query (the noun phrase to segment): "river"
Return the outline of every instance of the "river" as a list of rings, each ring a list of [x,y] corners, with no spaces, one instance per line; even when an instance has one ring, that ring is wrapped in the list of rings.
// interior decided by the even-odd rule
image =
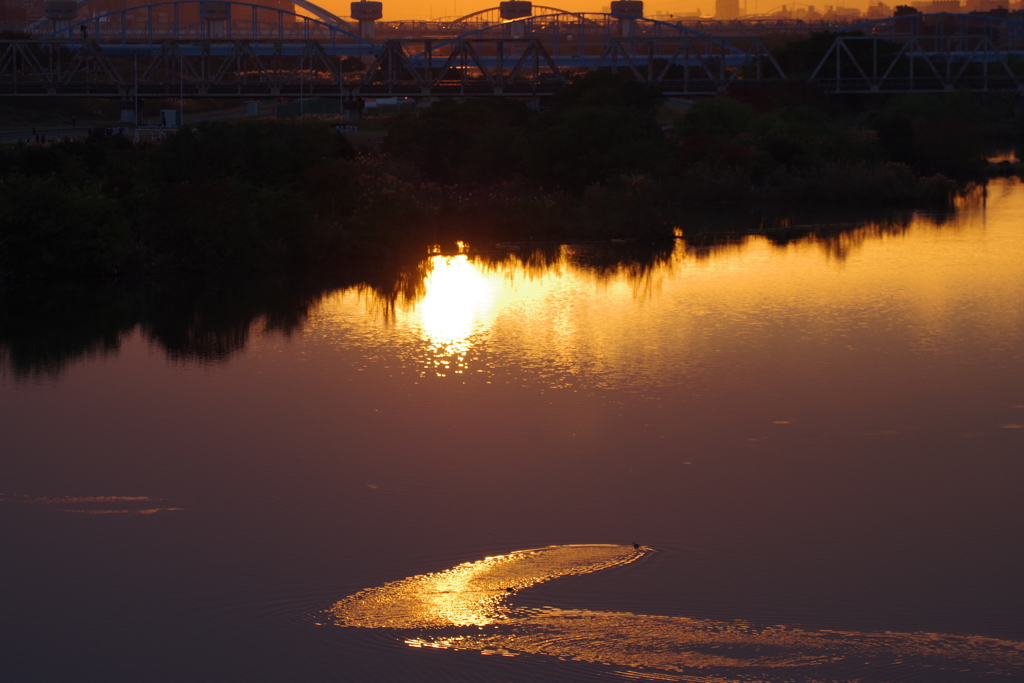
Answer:
[[[717,238],[689,224],[673,248],[603,245],[451,247],[392,277],[353,277],[337,285],[210,284],[187,291],[67,286],[39,296],[8,296],[0,314],[0,638],[5,682],[386,681],[390,682],[635,680],[860,682],[1020,680],[1024,628],[1024,185],[1001,179],[952,214],[911,213],[859,222],[790,220],[787,231]]]

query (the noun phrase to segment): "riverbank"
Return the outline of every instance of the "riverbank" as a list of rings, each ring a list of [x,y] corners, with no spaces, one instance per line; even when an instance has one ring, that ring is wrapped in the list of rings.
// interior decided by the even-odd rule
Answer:
[[[699,101],[667,125],[660,95],[647,87],[598,74],[563,90],[543,112],[504,100],[443,101],[390,119],[383,144],[369,145],[339,133],[325,119],[209,121],[183,128],[162,142],[139,141],[101,131],[82,139],[0,146],[0,212],[6,217],[0,232],[0,277],[8,281],[54,275],[187,273],[309,268],[350,260],[421,253],[426,245],[458,239],[486,241],[555,241],[568,239],[666,241],[691,228],[696,207],[800,207],[944,209],[991,173],[983,152],[994,139],[1011,139],[1017,124],[1011,113],[968,99],[892,98],[875,107],[774,93],[769,104],[722,97]],[[935,136],[956,123],[960,137],[938,146]]]

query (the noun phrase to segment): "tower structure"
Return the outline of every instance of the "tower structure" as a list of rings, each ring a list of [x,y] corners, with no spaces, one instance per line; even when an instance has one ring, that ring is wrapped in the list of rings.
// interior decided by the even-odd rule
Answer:
[[[357,20],[359,27],[360,37],[367,39],[373,39],[375,36],[375,22],[382,18],[382,2],[371,0],[360,0],[351,3],[350,7],[352,19]]]
[[[715,19],[720,20],[734,20],[739,18],[740,12],[739,0],[716,0],[715,8]]]
[[[499,5],[499,15],[502,20],[510,23],[502,29],[503,37],[508,38],[520,39],[525,37],[525,23],[517,20],[524,19],[532,16],[532,2],[521,0],[506,0]]]
[[[74,0],[46,0],[43,5],[44,15],[52,24],[54,32],[66,30],[77,18],[77,2]]]
[[[499,4],[499,11],[501,19],[505,21],[509,21],[528,17],[532,15],[532,2],[525,0],[506,0]]]
[[[636,35],[636,20],[643,17],[643,4],[642,0],[613,0],[610,5],[611,14],[619,19],[621,35],[624,37],[632,37]]]

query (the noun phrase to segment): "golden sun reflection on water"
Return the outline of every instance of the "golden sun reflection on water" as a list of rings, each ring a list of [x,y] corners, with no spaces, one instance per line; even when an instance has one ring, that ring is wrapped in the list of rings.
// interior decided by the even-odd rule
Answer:
[[[818,683],[824,681],[855,683],[865,671],[886,670],[899,680],[922,670],[949,671],[1006,679],[1020,674],[1024,643],[991,638],[923,633],[814,631],[782,626],[759,626],[742,621],[720,621],[682,617],[550,608],[518,609],[506,605],[506,599],[519,590],[558,577],[593,572],[635,561],[649,549],[615,545],[567,545],[525,550],[464,563],[447,570],[401,580],[357,593],[333,605],[334,622],[341,626],[406,630],[401,639],[409,647],[466,650],[509,656],[525,654],[619,666],[645,678],[723,683],[727,682]]]
[[[629,546],[613,545],[566,545],[518,551],[504,555],[491,556],[475,562],[467,562],[444,571],[413,577],[363,591],[335,604],[331,611],[340,625],[368,628],[441,628],[453,626],[485,626],[507,619],[506,598],[517,590],[561,576],[588,573],[635,560],[643,554]]]
[[[1023,312],[1006,302],[1016,300],[1021,247],[1008,222],[1024,208],[1024,191],[1002,196],[992,186],[983,251],[978,246],[978,220],[948,221],[940,225],[926,217],[783,239],[764,235],[677,242],[672,250],[636,253],[620,245],[521,246],[492,252],[445,254],[435,252],[401,279],[402,286],[357,287],[332,293],[311,313],[310,329],[330,343],[370,350],[367,361],[393,371],[396,354],[402,370],[455,383],[475,381],[528,384],[573,391],[613,387],[649,395],[659,387],[699,386],[727,361],[772,367],[799,348],[818,349],[823,343],[842,356],[838,365],[898,334],[906,337],[900,343],[922,358],[957,352],[981,339],[1003,346],[1019,336]],[[990,277],[979,277],[977,258],[988,259]]]
[[[425,293],[416,313],[437,373],[441,375],[451,372],[456,374],[463,373],[467,367],[466,356],[472,344],[472,337],[488,327],[494,316],[501,283],[486,274],[464,254],[453,256],[432,255],[429,273],[424,284]]]

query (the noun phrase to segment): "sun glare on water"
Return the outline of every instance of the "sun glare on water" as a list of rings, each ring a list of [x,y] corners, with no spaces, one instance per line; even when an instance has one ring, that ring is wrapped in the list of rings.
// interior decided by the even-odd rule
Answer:
[[[975,681],[987,676],[1009,681],[1019,679],[1023,643],[992,638],[927,633],[816,631],[781,625],[756,625],[743,620],[717,621],[698,618],[555,608],[517,608],[507,603],[519,590],[564,576],[586,574],[632,563],[648,551],[628,545],[563,545],[517,551],[370,588],[336,602],[330,611],[335,624],[346,627],[399,629],[399,640],[410,647],[467,650],[509,656],[524,654],[626,667],[619,673],[634,678],[704,682],[819,683],[824,680],[847,683],[863,680],[864,673],[890,672],[893,680],[910,680],[925,671],[959,670]]]
[[[417,321],[427,341],[438,372],[443,374],[447,372],[460,373],[466,369],[466,355],[473,343],[473,337],[486,330],[493,320],[501,285],[500,278],[486,274],[464,254],[452,256],[431,256],[431,270],[425,281],[425,295],[416,310]]]
[[[561,576],[583,574],[634,561],[643,554],[630,546],[597,544],[556,546],[519,551],[463,563],[443,571],[409,578],[362,591],[335,604],[331,611],[339,624],[365,628],[435,628],[490,625],[507,620],[510,616],[505,602],[510,593]]]

